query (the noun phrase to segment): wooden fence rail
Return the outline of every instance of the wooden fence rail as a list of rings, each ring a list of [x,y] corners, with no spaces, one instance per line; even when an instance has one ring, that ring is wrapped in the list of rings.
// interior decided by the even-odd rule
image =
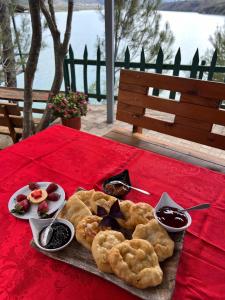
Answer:
[[[200,60],[198,48],[197,49],[190,65],[185,64],[181,64],[181,52],[179,48],[175,56],[174,63],[172,64],[164,63],[164,53],[160,47],[155,63],[150,63],[146,62],[144,49],[142,49],[139,62],[130,61],[130,52],[128,46],[124,56],[124,61],[115,61],[115,68],[133,69],[143,71],[147,71],[152,70],[153,72],[160,73],[171,71],[173,76],[180,76],[180,72],[188,72],[186,77],[209,80],[215,80],[215,75],[220,74],[220,81],[225,81],[225,66],[217,66],[217,51],[214,52],[209,65],[207,65],[205,60]],[[72,48],[70,45],[69,52],[69,57],[64,58],[64,80],[66,93],[70,90],[75,91],[77,90],[76,70],[76,66],[83,66],[83,91],[91,98],[95,98],[100,102],[101,100],[106,99],[106,95],[102,92],[101,69],[106,66],[106,61],[101,59],[101,54],[100,47],[97,48],[96,56],[96,60],[90,59],[88,57],[88,50],[86,45],[84,49],[83,59],[74,58],[74,53]],[[91,91],[88,84],[88,66],[96,66],[96,71],[95,92]],[[175,91],[170,91],[170,99],[175,99],[176,93]],[[156,96],[159,95],[159,90],[155,89],[154,89],[152,94]],[[114,98],[118,98],[116,94]]]

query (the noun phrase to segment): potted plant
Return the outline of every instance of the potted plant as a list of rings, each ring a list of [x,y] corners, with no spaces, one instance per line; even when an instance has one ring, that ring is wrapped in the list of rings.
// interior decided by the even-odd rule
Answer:
[[[87,112],[87,95],[81,92],[70,92],[66,94],[60,93],[51,98],[51,100],[49,106],[52,110],[54,116],[57,117],[61,117],[63,125],[74,128],[80,130],[81,126],[81,116],[86,116]]]

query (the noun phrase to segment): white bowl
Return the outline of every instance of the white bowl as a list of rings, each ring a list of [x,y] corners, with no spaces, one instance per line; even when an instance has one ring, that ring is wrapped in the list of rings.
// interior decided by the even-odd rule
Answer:
[[[70,228],[71,233],[71,237],[69,241],[64,245],[58,248],[52,249],[47,249],[41,246],[39,242],[39,235],[42,229],[50,224],[52,220],[51,218],[49,219],[40,219],[30,218],[29,221],[33,236],[34,241],[37,246],[42,250],[50,252],[53,252],[61,250],[70,244],[74,236],[74,227],[72,223],[66,220],[62,219],[57,219],[56,222],[58,222],[62,223],[66,225]]]
[[[191,225],[192,221],[192,219],[189,213],[188,212],[184,212],[185,216],[186,216],[188,221],[186,225],[182,227],[178,228],[173,227],[166,225],[159,220],[156,214],[157,211],[161,208],[165,206],[168,206],[173,207],[179,209],[185,209],[178,204],[165,192],[164,192],[161,197],[158,203],[154,209],[154,216],[159,223],[169,232],[179,232],[185,230]]]

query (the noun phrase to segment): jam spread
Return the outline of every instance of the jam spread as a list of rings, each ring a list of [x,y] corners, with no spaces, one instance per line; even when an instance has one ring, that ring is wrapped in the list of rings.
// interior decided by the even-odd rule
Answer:
[[[176,208],[167,206],[163,206],[165,207],[161,207],[156,213],[157,217],[158,217],[159,221],[166,225],[171,227],[180,228],[184,226],[188,223],[188,220],[186,216],[183,212]]]
[[[104,188],[105,188],[106,193],[116,197],[121,197],[125,195],[129,190],[128,188],[123,185],[118,183],[119,184],[113,184],[109,182],[109,183],[106,184]]]
[[[43,246],[41,243],[41,238],[40,240],[41,233],[44,229],[44,227],[40,233],[39,238],[39,242],[42,247],[49,249],[55,249],[60,247],[64,245],[70,240],[71,236],[71,231],[69,227],[65,224],[61,223],[57,222],[59,223],[54,223],[52,226],[53,231],[52,236],[49,242],[46,246]]]
[[[38,189],[40,190],[36,190],[31,193],[31,196],[36,199],[40,198],[41,196],[42,198],[42,190]]]

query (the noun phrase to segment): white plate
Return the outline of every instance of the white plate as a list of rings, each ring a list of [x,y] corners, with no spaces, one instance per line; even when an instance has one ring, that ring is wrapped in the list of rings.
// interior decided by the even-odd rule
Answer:
[[[22,215],[16,213],[12,213],[11,210],[15,207],[16,201],[16,196],[19,194],[23,194],[28,195],[31,191],[28,185],[26,185],[14,193],[9,200],[8,204],[8,208],[11,214],[12,214],[16,217],[21,219],[40,218],[37,211],[38,207],[38,204],[31,204],[29,211]],[[49,214],[49,215],[56,211],[61,205],[65,199],[65,193],[62,187],[57,184],[59,188],[55,191],[60,195],[60,198],[56,201],[49,201],[47,200],[49,208],[49,211],[46,213]],[[41,189],[46,189],[51,182],[37,182],[39,185]]]

